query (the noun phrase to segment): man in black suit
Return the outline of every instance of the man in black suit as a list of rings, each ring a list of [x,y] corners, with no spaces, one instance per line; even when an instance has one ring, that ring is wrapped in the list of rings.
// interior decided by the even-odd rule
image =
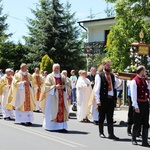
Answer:
[[[109,60],[105,60],[103,63],[103,71],[96,75],[95,80],[95,84],[94,88],[95,94],[95,98],[97,102],[99,114],[99,135],[101,138],[105,138],[107,136],[105,136],[103,128],[104,128],[104,122],[106,116],[107,118],[108,134],[109,134],[108,138],[111,139],[115,140],[119,140],[119,138],[114,135],[113,118],[116,95],[116,91],[114,87],[115,87],[115,79],[113,74],[109,72],[111,71],[111,64]]]
[[[93,66],[90,70],[90,75],[89,75],[86,77],[90,80],[92,89],[93,89],[95,82],[96,68],[94,67]]]

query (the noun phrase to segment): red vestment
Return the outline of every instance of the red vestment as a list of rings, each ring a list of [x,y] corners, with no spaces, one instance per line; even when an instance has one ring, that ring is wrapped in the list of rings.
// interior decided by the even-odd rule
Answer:
[[[61,90],[58,90],[58,111],[56,119],[56,122],[60,122],[58,123],[64,122],[64,97],[63,93],[64,93],[63,89],[59,89]],[[61,78],[57,78],[55,77],[56,86],[58,84],[62,85],[62,81]]]
[[[40,76],[36,76],[36,82],[38,86],[38,89],[36,95],[37,93],[37,99],[35,100],[39,101],[41,91],[40,88],[41,84],[40,80]]]
[[[30,85],[24,85],[25,89],[25,95],[24,108],[25,111],[30,111]],[[22,81],[28,81],[28,76],[26,75],[22,75]]]

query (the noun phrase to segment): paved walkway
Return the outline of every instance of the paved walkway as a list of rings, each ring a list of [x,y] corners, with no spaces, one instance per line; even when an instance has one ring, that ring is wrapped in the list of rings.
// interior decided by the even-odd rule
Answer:
[[[114,121],[118,122],[115,124],[125,125],[127,121],[128,107],[129,106],[122,106],[120,109],[116,108],[115,107],[114,116]],[[76,111],[72,111],[71,107],[72,109],[72,106],[70,106],[70,117],[75,117],[76,119],[76,114],[77,112]]]

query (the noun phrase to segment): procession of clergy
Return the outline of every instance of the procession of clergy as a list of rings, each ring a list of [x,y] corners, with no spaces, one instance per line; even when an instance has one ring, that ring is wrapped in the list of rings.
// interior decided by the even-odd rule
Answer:
[[[71,93],[71,84],[70,79],[66,76],[66,72],[65,70],[60,73],[60,64],[54,64],[52,68],[53,72],[46,76],[40,74],[39,68],[35,68],[33,75],[28,72],[27,65],[23,63],[20,67],[20,70],[13,73],[13,71],[9,68],[5,70],[5,75],[0,78],[0,93],[1,105],[2,113],[4,120],[13,120],[15,115],[15,122],[23,125],[28,126],[32,125],[33,119],[33,112],[43,112],[44,118],[43,127],[47,130],[57,130],[60,132],[67,132],[67,123],[69,114],[69,110]],[[86,110],[81,112],[80,117],[87,118],[87,113],[88,107],[87,109],[85,105]],[[87,80],[89,85],[89,89],[87,94],[90,94],[92,90],[90,86],[90,81]],[[81,71],[81,73],[86,75],[86,71]],[[80,83],[82,86],[86,86],[84,84]],[[75,101],[71,103],[73,103],[77,100],[73,100]],[[76,85],[78,84],[72,83]],[[87,97],[86,100],[87,102]]]
[[[14,76],[11,69],[5,69],[5,75],[0,78],[0,95],[2,112],[4,120],[11,120],[15,118],[15,122],[25,126],[29,126],[32,125],[33,119],[33,111],[41,111],[44,115],[43,128],[46,130],[67,133],[67,123],[69,116],[70,103],[73,104],[77,101],[77,117],[78,121],[86,123],[92,121],[88,118],[91,114],[93,122],[94,121],[98,124],[99,130],[99,134],[100,138],[106,138],[103,128],[105,119],[107,120],[108,132],[108,139],[119,140],[119,138],[114,135],[113,122],[113,117],[116,99],[115,78],[114,74],[111,73],[111,64],[109,60],[105,60],[102,65],[97,74],[92,76],[92,73],[88,78],[86,70],[80,70],[78,80],[75,75],[75,71],[73,69],[71,72],[72,77],[68,78],[67,75],[67,71],[63,70],[60,74],[60,64],[54,64],[52,69],[53,71],[45,77],[40,74],[39,68],[35,68],[33,75],[28,72],[27,65],[24,63],[20,65],[20,70],[16,71]],[[133,127],[132,140],[132,144],[137,145],[136,137],[139,129],[143,125],[142,138],[142,146],[149,146],[147,139],[148,139],[148,130],[149,126],[148,122],[149,116],[149,109],[148,100],[149,96],[148,87],[145,79],[141,81],[139,80],[145,76],[145,66],[140,66],[137,70],[137,75],[134,81],[131,85],[131,96],[136,115],[134,119],[135,121]],[[91,68],[91,72],[96,71],[95,68]],[[139,94],[140,89],[143,93]]]

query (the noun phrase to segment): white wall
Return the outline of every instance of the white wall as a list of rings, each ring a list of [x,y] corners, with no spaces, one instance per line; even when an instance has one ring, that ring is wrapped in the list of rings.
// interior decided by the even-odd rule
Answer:
[[[105,41],[105,30],[110,30],[112,26],[113,25],[114,25],[116,21],[113,19],[109,20],[105,20],[93,22],[86,22],[83,24],[88,30],[88,42],[101,41]]]
[[[105,30],[110,30],[112,27],[116,22],[116,20],[114,19],[107,19],[109,20],[104,20],[94,21],[84,22],[83,25],[85,27],[88,29],[88,38],[87,42],[103,41],[105,41]],[[145,21],[148,23],[150,23],[150,18],[145,18]]]
[[[111,29],[110,25],[106,25],[104,26],[90,27],[88,29],[88,33],[89,37],[88,38],[88,42],[101,41],[105,41],[105,30],[110,30]]]

